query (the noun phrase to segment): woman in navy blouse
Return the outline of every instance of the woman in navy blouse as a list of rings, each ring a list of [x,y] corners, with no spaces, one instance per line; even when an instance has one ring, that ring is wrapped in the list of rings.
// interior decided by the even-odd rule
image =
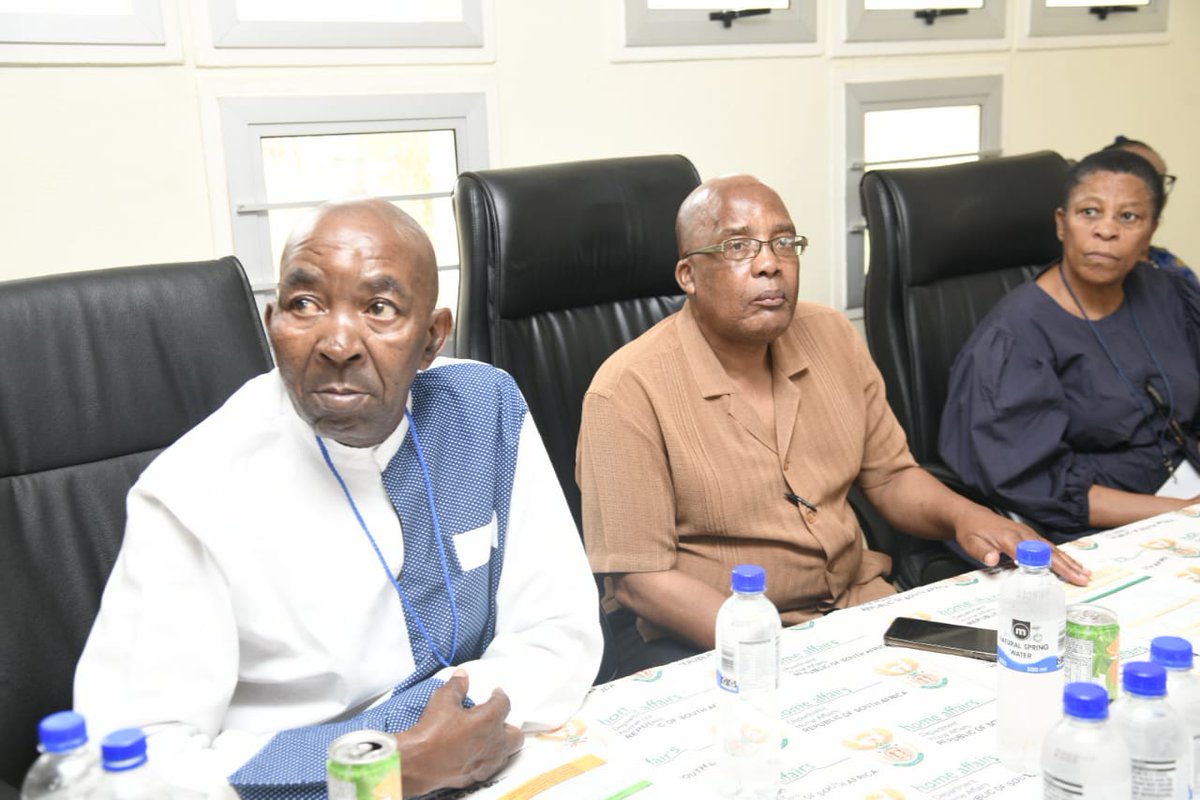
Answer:
[[[1190,504],[1194,500],[1155,496],[1186,462],[1197,465],[1196,435],[1200,428],[1200,288],[1179,273],[1163,271],[1139,261],[1155,231],[1164,200],[1163,179],[1144,158],[1116,148],[1092,154],[1076,164],[1068,175],[1063,206],[1056,211],[1058,236],[1063,243],[1062,259],[1002,299],[971,336],[953,366],[938,446],[945,461],[967,483],[1044,528],[1048,537],[1062,542],[1095,529],[1110,528]]]

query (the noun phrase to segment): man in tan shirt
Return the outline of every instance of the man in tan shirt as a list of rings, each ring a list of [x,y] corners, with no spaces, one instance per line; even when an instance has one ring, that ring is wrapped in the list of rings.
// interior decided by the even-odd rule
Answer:
[[[891,593],[889,556],[865,549],[857,520],[846,496],[854,481],[889,522],[919,538],[955,539],[965,552],[991,566],[1035,532],[958,496],[916,465],[886,398],[883,381],[862,340],[842,314],[827,307],[797,301],[799,258],[805,244],[777,193],[751,176],[732,176],[706,181],[683,202],[676,223],[680,254],[675,276],[687,297],[684,308],[613,354],[599,370],[585,396],[576,474],[582,493],[584,538],[593,571],[609,576],[610,599],[637,616],[642,639],[656,641],[655,653],[626,661],[641,666],[713,648],[716,611],[729,592],[729,570],[738,563],[762,564],[768,572],[767,592],[787,625]],[[1060,551],[1054,552],[1054,570],[1075,583],[1086,583],[1087,571]]]

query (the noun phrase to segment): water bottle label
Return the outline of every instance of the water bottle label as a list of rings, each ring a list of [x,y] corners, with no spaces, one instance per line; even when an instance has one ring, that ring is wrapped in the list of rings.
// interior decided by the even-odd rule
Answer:
[[[998,631],[997,661],[1001,666],[1017,671],[1029,673],[1043,673],[1056,671],[1062,668],[1065,643],[1065,620],[1061,618],[1044,620],[1010,618],[1002,621]]]
[[[746,684],[748,689],[763,686],[776,687],[778,678],[778,638],[773,638],[757,641],[744,641],[721,647],[717,650],[718,666],[716,673],[717,686],[722,690],[735,694],[740,693],[741,684]]]
[[[1048,773],[1044,773],[1043,794],[1043,800],[1071,800],[1084,797],[1084,788],[1082,784],[1070,782]]]
[[[1132,797],[1141,800],[1171,800],[1176,797],[1176,780],[1183,780],[1182,776],[1178,774],[1177,764],[1175,760],[1156,761],[1134,758],[1132,762],[1131,779]]]

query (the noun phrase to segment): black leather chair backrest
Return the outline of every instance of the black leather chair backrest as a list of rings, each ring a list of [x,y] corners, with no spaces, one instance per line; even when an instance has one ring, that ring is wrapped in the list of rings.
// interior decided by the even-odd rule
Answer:
[[[1059,204],[1069,164],[1055,152],[1042,152],[933,168],[868,171],[861,183],[861,197],[870,234],[871,253],[864,298],[864,319],[869,348],[884,377],[889,402],[907,433],[910,447],[920,463],[939,463],[937,440],[951,366],[963,344],[981,320],[1004,294],[1033,276],[1038,268],[1057,258],[1062,249],[1055,232],[1054,211]]]
[[[596,370],[611,353],[680,307],[684,298],[673,276],[677,255],[673,221],[682,201],[699,183],[698,173],[687,158],[675,155],[622,158],[462,173],[453,193],[462,262],[455,355],[493,363],[512,374],[526,397],[578,526],[581,502],[573,473],[583,396]]]
[[[36,724],[44,714],[71,707],[74,669],[98,609],[101,594],[123,537],[126,494],[142,470],[159,452],[216,409],[248,379],[271,368],[271,357],[249,286],[238,260],[228,257],[217,261],[114,269],[0,283],[0,616],[0,780],[17,787],[36,753]]]

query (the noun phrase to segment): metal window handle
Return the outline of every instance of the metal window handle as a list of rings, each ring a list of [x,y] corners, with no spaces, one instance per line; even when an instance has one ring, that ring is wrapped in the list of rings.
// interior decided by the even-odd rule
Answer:
[[[1131,12],[1135,13],[1139,10],[1137,6],[1114,5],[1109,5],[1105,6],[1093,6],[1088,9],[1089,13],[1097,16],[1100,21],[1105,21],[1110,13],[1127,13]]]
[[[751,8],[753,9],[732,10],[714,11],[709,13],[708,18],[712,21],[718,21],[722,22],[723,27],[727,29],[732,27],[733,21],[738,18],[763,15],[771,13],[771,8]]]
[[[964,8],[949,8],[945,9],[926,9],[914,11],[914,17],[923,20],[926,25],[933,25],[936,20],[941,17],[968,15],[968,9]]]

